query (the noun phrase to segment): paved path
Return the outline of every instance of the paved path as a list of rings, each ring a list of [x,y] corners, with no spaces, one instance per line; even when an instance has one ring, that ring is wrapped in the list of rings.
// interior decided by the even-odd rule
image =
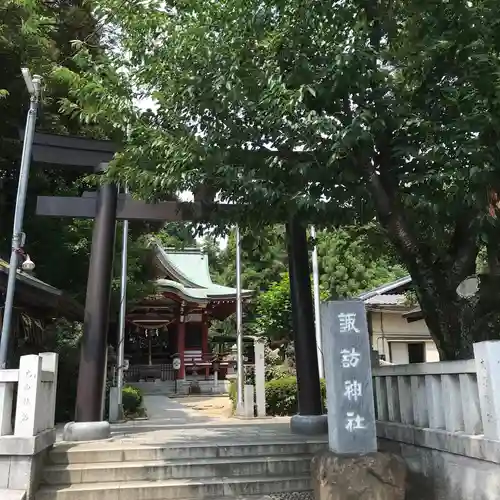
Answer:
[[[165,420],[166,423],[186,423],[199,420],[201,416],[197,411],[188,408],[164,395],[143,395],[143,403],[149,419],[152,420]]]
[[[287,440],[297,441],[297,436],[290,433],[289,417],[279,417],[244,419],[204,415],[202,411],[186,407],[178,401],[159,395],[144,395],[144,404],[150,418],[111,425],[112,437],[108,440],[99,442],[111,446],[115,443],[134,445],[188,443],[233,442],[243,442]],[[57,441],[62,441],[62,425],[58,426]],[[90,447],[93,443],[87,443]]]
[[[187,447],[211,445],[223,446],[228,444],[267,443],[279,444],[303,442],[314,443],[327,443],[327,436],[303,436],[290,433],[289,418],[245,421],[233,419],[231,424],[192,424],[176,426],[169,426],[161,429],[147,430],[137,428],[131,431],[123,429],[119,433],[118,426],[114,426],[113,436],[109,440],[75,443],[60,442],[57,446],[82,449],[101,449],[134,448],[145,446],[157,446],[173,447],[181,445]]]

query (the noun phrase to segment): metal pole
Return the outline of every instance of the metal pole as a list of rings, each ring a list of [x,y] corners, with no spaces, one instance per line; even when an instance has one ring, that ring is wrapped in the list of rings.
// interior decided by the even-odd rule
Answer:
[[[121,421],[123,415],[122,391],[124,384],[124,355],[125,333],[126,306],[127,290],[127,273],[128,251],[128,230],[129,224],[128,220],[123,220],[122,248],[121,273],[121,289],[119,325],[117,361],[118,366],[117,381],[117,388],[118,416]],[[126,197],[128,194],[128,188],[125,184],[124,192]]]
[[[322,338],[320,316],[320,290],[319,277],[318,254],[316,242],[312,252],[313,289],[315,320],[315,329],[319,374],[320,378],[324,378],[324,369],[322,349]],[[316,236],[315,227],[311,225],[310,232],[311,236],[314,240]]]
[[[40,76],[35,75],[32,81],[33,91],[31,92],[30,107],[27,116],[26,127],[24,137],[21,162],[18,185],[14,219],[12,239],[12,247],[9,268],[8,280],[5,301],[3,321],[0,342],[0,369],[5,369],[7,366],[10,338],[10,329],[12,318],[19,253],[23,246],[25,237],[22,231],[31,158],[31,153],[35,127],[42,80]]]
[[[243,415],[244,407],[243,393],[244,389],[244,375],[243,352],[243,340],[242,317],[241,283],[241,243],[239,226],[236,226],[236,277],[237,299],[237,379],[237,407],[236,409],[237,415]]]

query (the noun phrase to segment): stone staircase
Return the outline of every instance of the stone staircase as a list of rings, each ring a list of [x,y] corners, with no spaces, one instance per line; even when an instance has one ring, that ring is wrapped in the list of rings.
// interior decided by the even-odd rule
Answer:
[[[146,444],[102,443],[88,443],[84,445],[71,446],[66,444],[57,445],[49,454],[49,462],[45,468],[42,486],[36,496],[36,500],[155,500],[204,499],[226,497],[263,497],[284,500],[290,498],[307,499],[311,498],[310,461],[313,453],[326,447],[322,441],[287,441],[273,443],[232,443],[228,444],[200,443],[175,444],[171,446]]]

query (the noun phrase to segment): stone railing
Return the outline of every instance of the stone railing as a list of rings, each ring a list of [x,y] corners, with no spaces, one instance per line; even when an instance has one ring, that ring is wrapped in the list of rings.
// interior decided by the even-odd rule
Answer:
[[[21,357],[19,369],[0,370],[0,498],[5,490],[20,492],[31,500],[37,487],[46,450],[55,443],[55,416],[58,358],[56,353],[43,353],[38,355],[29,355]],[[17,384],[17,396],[14,409],[14,389]],[[13,426],[13,408],[15,414]]]
[[[45,430],[54,428],[57,378],[58,355],[54,353],[43,353],[39,355],[29,355],[21,357],[19,369],[0,370],[0,436],[14,435],[20,437],[28,437],[35,436]],[[15,419],[14,430],[12,430],[12,411],[14,387],[17,383],[17,399],[15,409]]]
[[[384,366],[374,369],[374,384],[377,420],[384,422],[394,422],[423,428],[442,429],[452,432],[462,431],[468,434],[475,435],[483,433],[482,415],[478,387],[476,360],[447,362]]]
[[[500,473],[500,341],[490,341],[474,344],[474,359],[465,361],[383,366],[373,369],[377,431],[380,449],[395,452],[402,456],[415,478],[414,485],[418,495],[414,498],[434,498],[433,494],[439,490],[439,499],[468,500],[474,498],[497,500],[500,486],[496,479]]]

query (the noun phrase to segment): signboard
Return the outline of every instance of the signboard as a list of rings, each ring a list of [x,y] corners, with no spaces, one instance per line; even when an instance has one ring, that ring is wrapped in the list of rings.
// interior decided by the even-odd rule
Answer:
[[[347,300],[327,302],[321,305],[321,317],[327,396],[329,439],[329,447],[332,452],[339,454],[367,454],[377,450],[375,418],[370,355],[369,337],[364,302]]]
[[[181,362],[180,358],[174,358],[172,363],[174,371],[175,370],[180,370],[181,366]]]

